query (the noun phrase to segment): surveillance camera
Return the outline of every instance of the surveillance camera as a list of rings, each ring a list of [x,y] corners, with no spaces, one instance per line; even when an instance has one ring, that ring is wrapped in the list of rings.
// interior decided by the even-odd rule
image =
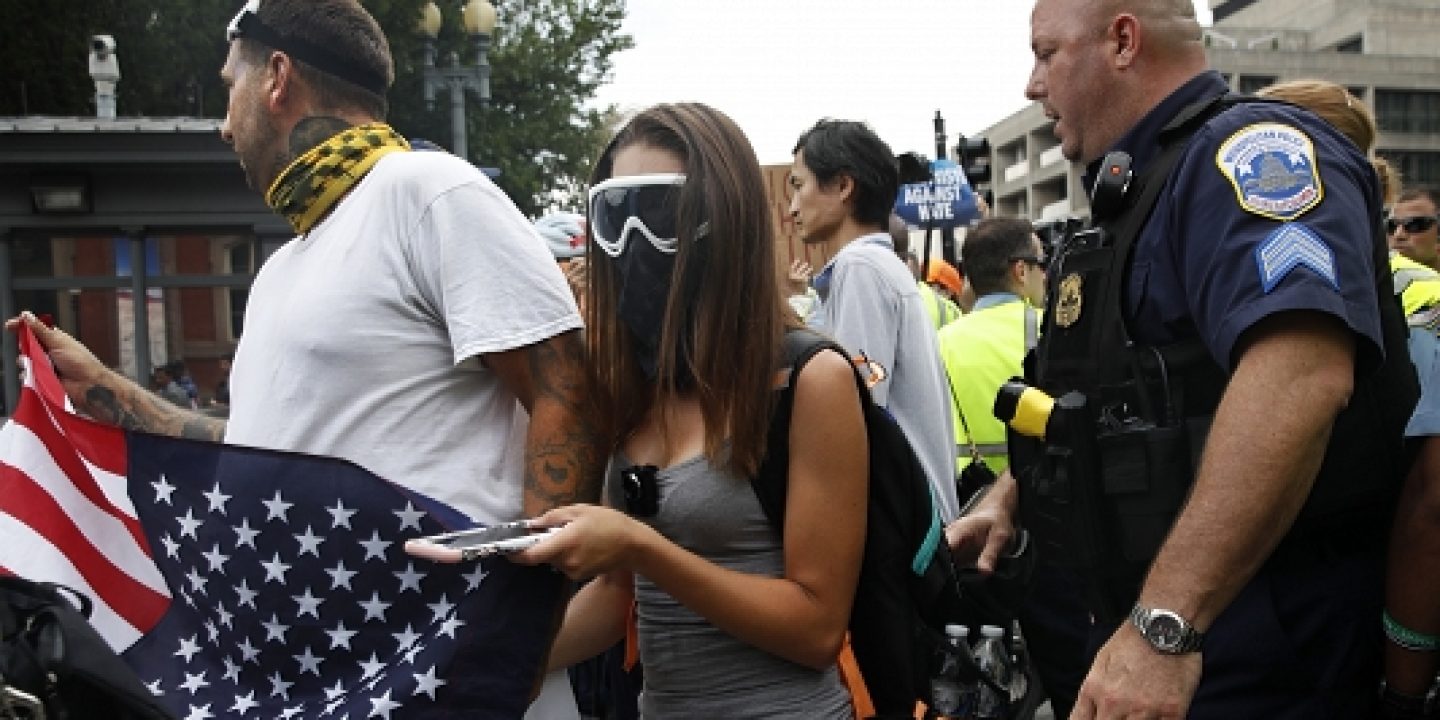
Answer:
[[[112,35],[93,35],[91,41],[91,48],[94,53],[102,54],[116,51],[116,44]]]

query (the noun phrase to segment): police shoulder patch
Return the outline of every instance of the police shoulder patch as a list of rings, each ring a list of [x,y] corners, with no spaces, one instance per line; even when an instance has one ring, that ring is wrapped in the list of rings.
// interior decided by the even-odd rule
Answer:
[[[1294,269],[1303,266],[1338,290],[1338,276],[1333,252],[1317,234],[1304,224],[1291,221],[1279,227],[1257,246],[1254,254],[1263,291],[1268,294]]]
[[[1318,204],[1324,195],[1318,172],[1313,143],[1305,133],[1292,126],[1279,123],[1259,123],[1242,128],[1222,143],[1217,151],[1216,164],[1235,190],[1240,207],[1249,212],[1268,218],[1284,221],[1294,219]]]

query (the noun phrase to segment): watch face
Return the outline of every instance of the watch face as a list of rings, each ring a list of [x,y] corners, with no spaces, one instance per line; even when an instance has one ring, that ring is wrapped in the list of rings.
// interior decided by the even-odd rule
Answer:
[[[1158,647],[1164,649],[1173,649],[1179,647],[1183,640],[1185,628],[1183,622],[1177,615],[1164,611],[1153,611],[1148,624],[1147,631],[1150,640]]]

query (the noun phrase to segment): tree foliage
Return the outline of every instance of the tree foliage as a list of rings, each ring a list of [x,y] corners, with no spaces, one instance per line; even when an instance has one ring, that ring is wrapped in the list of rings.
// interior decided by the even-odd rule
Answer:
[[[488,59],[492,69],[490,102],[483,110],[473,96],[468,99],[467,126],[470,161],[502,171],[497,181],[523,211],[532,216],[552,206],[579,207],[578,188],[582,188],[594,157],[614,126],[613,109],[586,107],[600,85],[608,79],[613,55],[633,45],[630,37],[621,32],[625,0],[492,0],[499,16]],[[86,67],[91,34],[110,34],[116,38],[122,75],[117,91],[118,113],[123,116],[224,116],[227,95],[217,73],[225,58],[224,28],[242,0],[0,0],[0,116],[37,115],[94,115],[93,89]],[[449,99],[442,91],[431,110],[424,101],[421,39],[415,30],[424,0],[361,0],[387,32],[398,76],[390,94],[391,122],[403,135],[428,138],[450,148]],[[473,63],[472,46],[460,27],[459,8],[465,0],[437,0],[445,17],[437,54],[443,64],[452,51]]]

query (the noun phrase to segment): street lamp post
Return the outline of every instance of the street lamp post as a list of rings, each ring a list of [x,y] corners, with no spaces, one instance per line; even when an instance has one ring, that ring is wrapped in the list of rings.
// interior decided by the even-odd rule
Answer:
[[[490,98],[490,68],[487,58],[491,36],[496,23],[496,12],[492,4],[486,0],[470,0],[461,10],[463,25],[475,47],[476,59],[473,65],[462,64],[458,53],[450,52],[448,66],[436,67],[436,43],[442,24],[441,9],[431,0],[422,10],[419,28],[424,38],[424,93],[427,106],[433,109],[436,94],[442,90],[447,91],[450,97],[453,153],[468,160],[465,115],[466,91],[474,92],[482,107]]]

